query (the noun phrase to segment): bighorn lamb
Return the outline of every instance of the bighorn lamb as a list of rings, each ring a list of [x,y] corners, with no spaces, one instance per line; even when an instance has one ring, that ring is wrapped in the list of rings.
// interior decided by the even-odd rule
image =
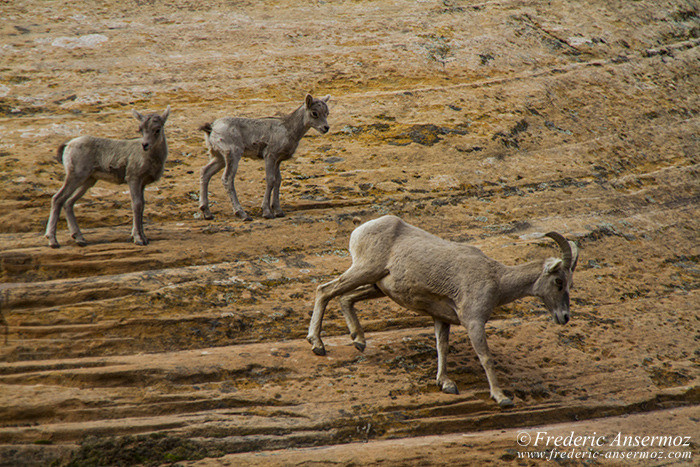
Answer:
[[[136,245],[145,245],[149,243],[143,231],[144,191],[145,186],[158,180],[163,173],[168,151],[164,130],[164,126],[170,112],[169,105],[162,115],[156,113],[143,115],[133,109],[133,115],[140,123],[141,138],[126,140],[117,140],[85,136],[81,136],[61,145],[57,152],[57,160],[65,165],[66,177],[63,186],[53,197],[46,233],[50,246],[55,249],[60,246],[56,239],[56,229],[61,208],[65,207],[67,223],[72,237],[78,245],[83,246],[87,244],[80,231],[73,210],[74,205],[99,179],[118,184],[128,184],[132,200],[133,220],[132,236]]]
[[[456,384],[446,376],[445,369],[450,325],[462,324],[468,331],[469,338],[487,375],[491,397],[502,407],[513,406],[512,400],[504,395],[497,381],[493,359],[486,342],[485,325],[494,307],[508,303],[525,296],[539,296],[558,324],[565,324],[570,320],[569,291],[578,257],[578,248],[555,231],[545,234],[556,242],[562,251],[562,258],[549,258],[516,266],[506,266],[489,258],[476,248],[464,244],[447,241],[409,224],[395,216],[387,215],[359,226],[351,234],[349,248],[353,262],[351,267],[338,278],[318,287],[313,314],[307,338],[317,355],[325,355],[325,350],[320,334],[323,315],[328,302],[339,295],[342,312],[346,320],[355,346],[361,351],[365,349],[366,341],[353,307],[356,302],[387,296],[406,308],[431,315],[434,319],[438,359],[437,383],[443,392],[457,394]]]
[[[248,221],[253,220],[245,211],[238,200],[234,184],[234,180],[241,156],[265,160],[266,180],[266,189],[262,205],[263,217],[269,219],[285,216],[280,206],[279,193],[281,182],[280,163],[292,157],[301,139],[311,127],[324,134],[329,131],[327,117],[329,112],[327,104],[330,95],[318,100],[307,94],[304,104],[287,116],[254,119],[225,117],[203,125],[199,128],[206,133],[205,140],[210,152],[210,162],[201,170],[200,209],[206,219],[214,218],[209,208],[208,188],[211,177],[225,167],[222,182],[232,202],[234,213],[242,219]]]

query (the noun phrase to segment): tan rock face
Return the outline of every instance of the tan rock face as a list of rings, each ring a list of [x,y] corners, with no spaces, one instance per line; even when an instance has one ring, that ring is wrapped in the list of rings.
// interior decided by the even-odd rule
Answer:
[[[458,460],[516,460],[518,431],[539,424],[591,419],[571,428],[582,433],[684,435],[698,402],[698,95],[698,11],[683,2],[481,2],[206,2],[111,2],[89,5],[48,0],[4,3],[0,33],[0,305],[10,331],[0,354],[0,458],[16,465],[93,459],[96,464],[161,463],[231,455],[228,463],[255,463],[261,456],[278,465],[322,459],[362,463],[340,443],[374,440],[366,461],[396,464]],[[515,398],[516,408],[503,412],[489,399],[486,378],[463,329],[453,327],[448,370],[462,394],[442,395],[434,384],[436,361],[432,322],[383,299],[357,305],[368,340],[364,354],[354,348],[337,305],[332,302],[324,323],[327,357],[316,357],[304,339],[317,285],[333,278],[349,267],[348,238],[355,225],[388,212],[447,239],[470,242],[504,264],[516,264],[559,252],[539,234],[555,229],[578,243],[581,253],[572,294],[572,321],[563,327],[553,323],[537,299],[525,299],[496,311],[486,329],[503,388]],[[80,248],[69,239],[63,215],[57,235],[64,248],[50,251],[43,238],[51,197],[62,184],[63,168],[53,160],[58,144],[83,134],[116,138],[137,137],[130,110],[157,111],[173,107],[166,129],[170,151],[163,178],[146,191],[145,229],[151,242],[145,249],[130,243],[131,204],[126,188],[99,182],[75,207],[88,246]],[[208,161],[199,125],[225,115],[259,117],[293,111],[306,94],[331,95],[328,134],[308,133],[292,159],[282,164],[282,205],[288,217],[267,221],[260,216],[265,174],[261,162],[243,159],[235,182],[240,200],[255,220],[246,224],[235,218],[218,176],[211,183],[213,221],[202,220],[197,208],[199,170]],[[468,449],[455,436],[491,428],[510,431],[475,436]],[[621,415],[688,405],[692,408],[638,415],[644,420]],[[261,451],[327,445],[317,452]]]

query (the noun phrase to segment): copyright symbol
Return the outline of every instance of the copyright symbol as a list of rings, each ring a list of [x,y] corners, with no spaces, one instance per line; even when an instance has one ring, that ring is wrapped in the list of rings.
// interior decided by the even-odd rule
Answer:
[[[528,433],[524,432],[519,432],[517,436],[517,443],[521,446],[528,446],[531,442],[531,437]]]

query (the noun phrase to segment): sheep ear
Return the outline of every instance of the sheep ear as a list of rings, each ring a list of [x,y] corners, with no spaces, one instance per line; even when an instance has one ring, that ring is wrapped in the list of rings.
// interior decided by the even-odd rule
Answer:
[[[553,273],[557,271],[561,268],[563,263],[562,259],[558,258],[547,258],[549,259],[545,260],[544,267],[544,272],[548,274],[549,274]]]
[[[571,246],[573,259],[572,260],[572,265],[570,269],[572,273],[574,272],[576,268],[579,255],[579,251],[575,243],[573,242],[569,242]]]
[[[309,108],[312,106],[314,98],[310,95],[312,94],[307,94],[305,100],[305,105],[308,109]]]
[[[169,104],[166,109],[161,116],[163,123],[165,123],[170,113],[171,108]]]
[[[132,111],[134,117],[141,122],[143,122],[144,118],[144,116],[134,109]]]
[[[325,103],[326,103],[330,100],[331,96],[332,95],[327,95],[320,99]]]

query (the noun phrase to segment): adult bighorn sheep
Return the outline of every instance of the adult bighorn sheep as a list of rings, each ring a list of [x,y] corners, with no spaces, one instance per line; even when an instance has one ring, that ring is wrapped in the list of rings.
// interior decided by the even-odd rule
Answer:
[[[133,109],[133,115],[140,123],[139,131],[143,137],[129,140],[118,140],[86,136],[77,137],[59,146],[56,159],[64,165],[66,176],[63,186],[53,197],[46,233],[50,246],[55,249],[60,246],[56,239],[56,228],[61,209],[65,207],[66,219],[72,237],[80,247],[87,244],[77,224],[73,209],[74,205],[99,179],[118,184],[128,184],[132,200],[133,220],[132,236],[136,245],[147,245],[148,241],[143,229],[144,195],[145,186],[160,179],[163,173],[168,151],[164,128],[171,109],[169,105],[162,115],[155,113],[144,115]]]
[[[225,167],[222,182],[230,197],[235,215],[246,221],[253,220],[242,207],[237,197],[234,181],[241,156],[265,160],[266,188],[262,205],[263,217],[269,219],[285,216],[280,206],[279,193],[281,182],[280,163],[292,157],[301,139],[309,129],[313,128],[323,134],[329,131],[327,117],[329,112],[327,104],[330,95],[317,100],[308,94],[304,103],[289,115],[282,117],[256,118],[258,119],[225,117],[203,125],[199,129],[206,133],[205,141],[209,149],[210,161],[201,171],[200,198],[200,208],[205,219],[214,218],[209,208],[208,187],[211,177]]]
[[[365,337],[354,310],[354,303],[386,296],[408,309],[431,315],[434,319],[438,358],[437,383],[444,393],[458,393],[455,383],[446,376],[445,369],[450,325],[462,324],[468,331],[469,338],[486,373],[492,398],[502,407],[513,406],[512,400],[504,395],[497,381],[493,359],[486,342],[485,325],[494,307],[508,303],[525,296],[535,296],[541,298],[557,324],[566,324],[570,318],[569,291],[578,257],[578,248],[555,231],[545,234],[558,244],[562,252],[562,258],[549,258],[516,266],[507,266],[489,258],[475,247],[445,240],[407,223],[395,216],[388,215],[368,222],[356,228],[351,235],[349,245],[352,261],[351,267],[338,278],[318,287],[307,339],[316,355],[325,355],[325,350],[320,334],[323,315],[328,303],[333,297],[340,296],[341,308],[356,348],[363,352],[366,344]]]

